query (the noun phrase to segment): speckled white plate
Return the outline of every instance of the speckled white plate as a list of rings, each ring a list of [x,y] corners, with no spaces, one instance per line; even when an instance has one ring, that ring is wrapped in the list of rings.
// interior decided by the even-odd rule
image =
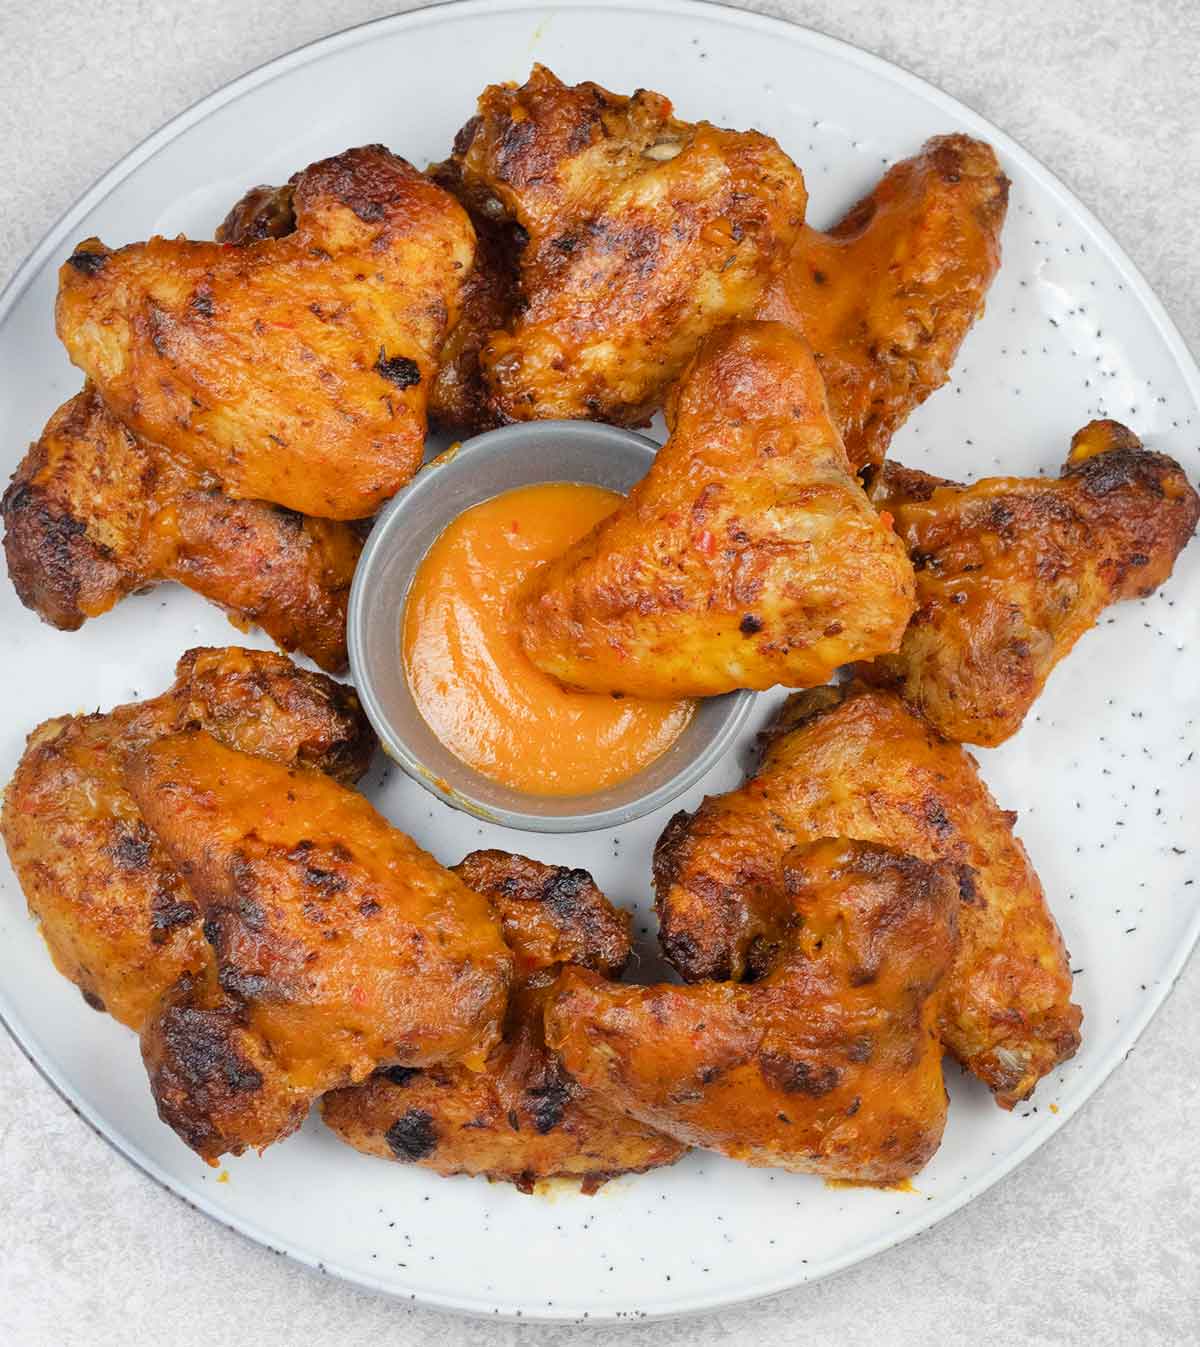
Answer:
[[[816,1179],[750,1169],[697,1153],[669,1171],[614,1182],[591,1199],[561,1191],[545,1198],[367,1159],[336,1142],[314,1119],[289,1142],[210,1171],[156,1120],[132,1034],[85,1007],[73,987],[54,973],[7,865],[0,874],[0,1013],[45,1077],[132,1162],[216,1219],[320,1269],[405,1298],[479,1314],[599,1320],[680,1314],[765,1295],[841,1269],[924,1229],[995,1182],[1060,1127],[1121,1060],[1175,979],[1200,926],[1200,849],[1194,830],[1200,788],[1200,545],[1192,545],[1159,595],[1112,610],[1061,667],[1021,733],[1000,751],[980,753],[983,773],[1001,802],[1012,809],[1068,940],[1086,1018],[1080,1055],[1041,1085],[1033,1107],[1004,1115],[975,1083],[949,1069],[952,1111],[943,1147],[910,1194],[826,1188]],[[775,134],[807,174],[812,222],[826,223],[929,135],[958,128],[993,141],[1014,184],[1001,269],[984,318],[964,345],[954,381],[917,412],[893,444],[899,460],[953,476],[1055,471],[1077,426],[1110,414],[1199,474],[1200,376],[1156,298],[1109,235],[1060,183],[1010,139],[961,105],[901,70],[823,36],[745,13],[681,0],[621,0],[603,5],[474,0],[379,22],[323,40],[239,79],[154,134],[97,184],[44,239],[0,300],[1,435],[5,475],[52,410],[81,384],[52,334],[56,268],[77,240],[94,233],[113,244],[179,230],[205,237],[248,184],[281,181],[298,167],[351,145],[380,140],[417,162],[442,156],[485,83],[523,77],[536,58],[572,81],[589,77],[621,91],[643,85],[669,93],[682,115]],[[183,648],[240,639],[213,607],[177,588],[130,600],[74,635],[41,626],[1,580],[0,775],[7,780],[30,727],[51,714],[106,706],[163,689]],[[649,852],[666,818],[654,815],[618,832],[560,839],[503,832],[446,809],[397,771],[380,767],[366,784],[381,809],[448,863],[478,845],[524,849],[546,861],[588,865],[607,893],[647,913]],[[739,779],[740,763],[729,759],[679,803],[688,807]],[[763,697],[755,729],[775,700]]]

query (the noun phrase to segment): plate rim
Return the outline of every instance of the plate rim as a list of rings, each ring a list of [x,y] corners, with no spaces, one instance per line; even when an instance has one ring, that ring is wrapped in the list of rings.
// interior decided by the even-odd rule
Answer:
[[[34,244],[0,292],[1,327],[36,276],[82,218],[118,186],[184,132],[247,93],[329,53],[369,40],[372,32],[391,32],[445,22],[448,10],[459,16],[543,12],[548,21],[567,9],[703,17],[828,51],[908,88],[988,140],[1066,208],[1115,269],[1161,335],[1194,402],[1200,407],[1200,368],[1179,329],[1143,273],[1095,212],[1023,144],[967,104],[900,64],[807,25],[714,0],[439,0],[420,9],[386,15],[328,33],[262,62],[193,102],[138,142],[67,206]],[[353,1286],[432,1309],[486,1320],[606,1324],[682,1319],[764,1300],[847,1270],[907,1241],[961,1210],[1026,1160],[1080,1113],[1121,1063],[1173,991],[1200,938],[1199,903],[1183,937],[1163,969],[1163,975],[1106,1054],[1094,1064],[1082,1093],[957,1192],[932,1204],[934,1210],[869,1239],[830,1261],[750,1285],[738,1294],[693,1295],[681,1303],[644,1311],[598,1310],[567,1314],[532,1305],[501,1305],[476,1297],[390,1286],[292,1243],[278,1243],[252,1220],[235,1219],[203,1193],[183,1191],[161,1166],[107,1124],[39,1052],[37,1039],[14,1010],[0,983],[0,1022],[24,1057],[77,1116],[131,1165],[188,1206],[236,1234],[319,1273],[334,1275]]]

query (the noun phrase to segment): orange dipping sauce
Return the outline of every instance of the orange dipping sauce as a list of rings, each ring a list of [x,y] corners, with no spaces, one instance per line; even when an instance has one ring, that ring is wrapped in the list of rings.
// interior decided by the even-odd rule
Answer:
[[[406,604],[402,637],[404,670],[419,711],[442,743],[462,761],[494,781],[528,793],[555,797],[587,794],[624,781],[658,758],[683,731],[695,710],[692,701],[659,701],[571,692],[534,666],[521,649],[516,631],[515,598],[525,578],[538,565],[563,553],[620,504],[620,495],[591,485],[551,483],[517,488],[467,510],[445,529],[418,567]]]

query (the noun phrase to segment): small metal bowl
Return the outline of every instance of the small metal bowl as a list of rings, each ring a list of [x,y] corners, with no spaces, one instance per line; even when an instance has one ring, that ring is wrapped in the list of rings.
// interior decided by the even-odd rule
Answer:
[[[740,692],[701,701],[687,728],[663,755],[629,780],[602,791],[571,797],[539,796],[508,788],[471,769],[441,744],[418,710],[402,667],[402,619],[411,582],[421,561],[446,526],[469,507],[519,486],[558,481],[588,483],[626,494],[651,466],[658,446],[643,435],[604,425],[572,421],[548,421],[508,426],[474,438],[431,461],[381,512],[371,531],[354,576],[348,611],[349,661],[360,699],[388,754],[414,779],[450,806],[507,827],[536,832],[579,832],[613,828],[666,805],[704,775],[730,747],[750,710],[754,694]]]

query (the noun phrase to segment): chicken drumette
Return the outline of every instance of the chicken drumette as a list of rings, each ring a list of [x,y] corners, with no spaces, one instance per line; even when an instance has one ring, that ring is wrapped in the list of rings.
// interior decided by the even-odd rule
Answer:
[[[780,927],[775,959],[753,986],[727,982],[639,987],[611,985],[588,971],[568,970],[552,993],[546,1016],[547,1040],[561,1053],[568,1068],[598,1099],[690,1144],[714,1149],[742,1161],[859,1182],[890,1183],[908,1178],[928,1161],[940,1142],[947,1107],[936,1026],[937,990],[954,955],[960,886],[952,869],[865,842],[827,839],[774,856]]]
[[[984,298],[1000,263],[999,237],[1005,217],[1009,184],[990,146],[960,134],[932,138],[918,155],[894,165],[875,188],[827,233],[806,227],[788,265],[771,284],[758,307],[757,316],[789,322],[801,330],[810,343],[826,385],[832,418],[842,433],[854,469],[882,462],[893,434],[916,406],[944,383],[966,333],[982,311]]]
[[[724,321],[752,312],[766,286],[786,262],[803,223],[806,195],[801,173],[773,140],[757,132],[738,132],[676,120],[665,96],[645,90],[624,98],[589,82],[569,87],[537,65],[524,85],[490,85],[457,140],[453,161],[465,192],[496,218],[519,225],[526,238],[520,258],[518,302],[506,330],[493,332],[479,355],[493,407],[502,419],[586,418],[633,424],[646,422],[705,334]]]
[[[888,690],[846,684],[795,694],[785,703],[767,736],[767,748],[757,773],[731,794],[707,798],[693,814],[677,814],[658,842],[654,863],[656,895],[667,956],[687,980],[754,977],[772,965],[789,913],[779,900],[776,876],[781,855],[790,847],[835,834],[858,838],[958,866],[963,890],[959,951],[941,992],[938,1031],[948,1051],[991,1088],[1006,1109],[1030,1095],[1039,1079],[1077,1050],[1081,1012],[1071,1001],[1072,980],[1066,950],[1028,856],[1012,832],[1016,816],[998,808],[965,750],[942,739]]]
[[[478,1071],[499,1039],[513,961],[488,902],[387,823],[362,796],[307,768],[291,767],[231,750],[199,729],[156,740],[131,756],[125,767],[130,792],[150,830],[187,882],[200,910],[210,958],[199,974],[186,973],[148,1016],[142,1034],[142,1051],[161,1118],[208,1161],[250,1147],[261,1149],[297,1129],[314,1099],[328,1090],[360,1083],[381,1066],[421,1067],[451,1060]]]
[[[734,689],[817,685],[859,652],[895,650],[913,608],[913,574],[898,539],[876,514],[851,472],[839,435],[829,419],[820,377],[802,337],[781,324],[734,322],[708,337],[673,392],[667,414],[671,435],[648,473],[619,508],[569,551],[530,576],[518,613],[522,645],[535,664],[565,684],[590,691],[661,697],[716,695]]]
[[[368,516],[415,473],[423,453],[427,402],[441,344],[457,318],[476,243],[466,212],[449,194],[383,147],[371,145],[313,164],[292,181],[290,203],[296,227],[281,237],[264,236],[237,245],[157,238],[111,251],[94,238],[83,242],[61,270],[56,326],[73,362],[85,371],[112,412],[132,430],[210,473],[230,495],[263,499],[312,515],[343,520]]]
[[[990,747],[1015,734],[1053,669],[1111,602],[1150,594],[1165,581],[1200,519],[1200,499],[1173,458],[1145,450],[1134,434],[1114,421],[1094,421],[1076,434],[1059,478],[990,478],[964,486],[886,462],[869,490],[876,506],[891,513],[917,570],[917,608],[899,650],[858,669],[868,681],[894,685],[946,738]]]
[[[479,354],[492,332],[508,325],[518,299],[517,278],[519,255],[524,242],[524,230],[506,218],[490,194],[471,193],[463,184],[460,164],[453,158],[428,168],[427,176],[457,199],[467,212],[476,235],[475,258],[463,285],[459,315],[448,331],[437,356],[437,371],[429,390],[428,415],[431,424],[444,432],[474,434],[496,425],[496,413],[489,405],[479,365]],[[261,186],[251,189],[231,210],[216,233],[217,240],[241,246],[260,239],[284,237],[295,229],[294,188],[290,183],[279,187]]]
[[[563,967],[587,968],[600,978],[616,978],[630,954],[628,915],[613,908],[584,871],[555,867],[496,850],[470,854],[454,871],[465,884],[491,901],[515,960],[515,980],[506,1015],[503,1038],[479,1073],[451,1063],[419,1068],[387,1067],[362,1086],[330,1092],[322,1101],[322,1118],[337,1135],[364,1153],[427,1167],[443,1175],[468,1174],[508,1181],[527,1193],[538,1180],[557,1177],[579,1178],[585,1191],[593,1191],[607,1178],[673,1163],[686,1149],[675,1140],[627,1116],[607,1100],[582,1089],[544,1039],[543,1012],[549,987]]]
[[[103,614],[125,596],[164,580],[176,580],[226,608],[236,625],[258,623],[285,650],[299,650],[325,669],[339,671],[346,665],[346,604],[362,540],[350,524],[305,517],[262,501],[231,499],[190,467],[160,451],[120,424],[90,385],[56,412],[19,466],[0,503],[8,571],[21,601],[54,627],[76,631],[86,619]]]
[[[129,752],[188,726],[200,726],[228,746],[286,763],[302,763],[349,784],[365,771],[376,742],[352,690],[321,675],[302,671],[279,655],[234,648],[189,650],[179,661],[173,686],[161,696],[101,714],[56,718],[35,729],[5,794],[0,825],[10,860],[57,969],[80,988],[86,1002],[138,1030],[158,997],[184,973],[200,971],[206,961],[199,906],[188,885],[145,822],[123,779],[122,765]]]

